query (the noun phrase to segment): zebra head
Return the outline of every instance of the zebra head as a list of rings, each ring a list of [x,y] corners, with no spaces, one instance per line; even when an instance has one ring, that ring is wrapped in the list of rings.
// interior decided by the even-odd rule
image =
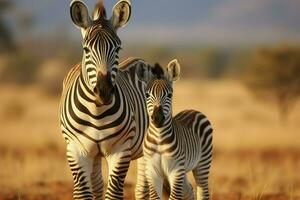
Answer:
[[[113,8],[113,14],[111,18],[107,20],[105,8],[102,1],[100,0],[96,6],[93,14],[93,18],[90,18],[87,7],[81,0],[73,0],[70,6],[70,12],[73,23],[81,29],[83,41],[82,43],[83,47],[82,72],[83,77],[86,84],[94,93],[99,103],[106,105],[111,103],[114,92],[115,82],[118,69],[118,54],[121,47],[121,42],[116,32],[120,28],[126,25],[130,17],[131,11],[131,6],[129,0],[120,0]]]
[[[158,63],[153,67],[152,72],[155,76],[148,83],[146,88],[147,108],[148,115],[150,118],[150,122],[154,124],[157,128],[161,128],[166,122],[171,120],[172,116],[172,104],[173,86],[173,82],[179,79],[180,75],[180,65],[176,59],[171,61],[168,65],[165,71]]]

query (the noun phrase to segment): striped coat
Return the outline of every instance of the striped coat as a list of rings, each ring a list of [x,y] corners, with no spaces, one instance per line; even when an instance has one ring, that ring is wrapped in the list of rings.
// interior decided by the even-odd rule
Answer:
[[[113,184],[113,176],[125,178],[126,173],[130,160],[139,158],[142,154],[142,143],[148,123],[146,116],[145,98],[144,96],[145,84],[138,79],[136,75],[136,68],[141,67],[149,67],[144,61],[137,59],[130,59],[121,63],[116,82],[116,89],[114,98],[111,104],[104,106],[97,105],[96,96],[88,88],[83,80],[80,64],[71,69],[64,81],[64,86],[60,106],[61,120],[60,118],[62,132],[67,144],[67,156],[73,173],[74,181],[74,185],[80,185],[79,192],[83,186],[90,188],[96,188],[95,196],[102,193],[103,182],[100,168],[101,164],[100,157],[105,157],[108,161],[110,167],[116,171],[110,173],[112,184]],[[89,184],[89,173],[97,173],[93,180]],[[93,187],[93,181],[99,182]],[[89,194],[89,192],[83,192],[83,194]],[[108,190],[107,196],[110,194]]]
[[[172,81],[176,78],[179,65],[176,60],[169,64],[168,69],[169,74],[165,75],[163,69],[155,71],[158,73],[157,77],[149,81],[146,91],[147,97],[147,108],[149,119],[149,127],[144,140],[144,155],[146,170],[146,177],[150,187],[150,195],[151,199],[161,199],[163,185],[170,185],[170,199],[194,199],[193,191],[191,186],[187,179],[186,173],[192,170],[197,186],[197,199],[209,200],[208,181],[208,177],[212,155],[212,128],[210,123],[206,116],[199,112],[194,110],[185,110],[172,117],[172,96],[173,92]],[[160,69],[160,66],[155,67]]]
[[[70,70],[64,81],[64,86],[60,104],[60,125],[62,133],[67,145],[66,152],[68,161],[72,172],[74,185],[73,198],[86,200],[93,199],[102,199],[103,193],[103,183],[101,166],[102,158],[108,162],[108,184],[104,199],[122,199],[124,182],[127,171],[131,160],[140,157],[142,153],[142,143],[147,125],[145,97],[145,83],[140,81],[137,77],[137,73],[142,74],[147,71],[149,66],[143,61],[138,59],[131,59],[119,64],[119,51],[121,47],[121,41],[117,34],[118,29],[126,25],[131,15],[131,5],[129,0],[119,0],[113,8],[112,17],[108,20],[102,0],[96,5],[92,19],[89,15],[87,6],[80,0],[72,0],[70,7],[70,12],[73,23],[81,30],[83,55],[81,63]],[[136,198],[142,199],[146,194],[146,184],[143,178],[138,178]],[[144,170],[140,170],[138,177],[143,177]],[[143,163],[139,162],[139,168],[143,168]]]

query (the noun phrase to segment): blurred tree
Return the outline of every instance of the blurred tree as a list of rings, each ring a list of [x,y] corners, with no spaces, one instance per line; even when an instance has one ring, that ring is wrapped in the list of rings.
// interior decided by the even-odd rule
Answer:
[[[252,56],[252,51],[250,48],[246,48],[242,47],[244,48],[236,48],[231,51],[227,61],[227,64],[225,68],[226,72],[225,70],[224,76],[231,78],[238,79],[242,78],[241,77],[241,73],[242,75],[245,70],[245,67],[251,62]]]
[[[256,94],[260,97],[266,98],[274,101],[278,104],[279,112],[280,116],[283,121],[287,120],[289,112],[296,101],[300,96],[300,47],[278,47],[280,48],[267,49],[263,49],[258,51],[255,55],[252,63],[248,67],[246,71],[246,83],[249,88]]]
[[[13,3],[11,0],[1,0],[0,3],[0,51],[7,51],[5,50],[10,49],[14,46],[13,44],[13,40],[11,32],[9,28],[5,22],[3,14],[7,11],[7,9],[11,7]]]
[[[208,48],[199,53],[200,63],[201,61],[204,66],[204,71],[205,75],[209,78],[219,78],[225,74],[223,73],[227,70],[226,68],[229,58],[229,52],[223,49],[219,48]]]

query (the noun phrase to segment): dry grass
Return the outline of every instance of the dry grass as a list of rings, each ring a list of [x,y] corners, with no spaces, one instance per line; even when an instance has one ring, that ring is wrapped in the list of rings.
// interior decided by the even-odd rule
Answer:
[[[300,199],[300,175],[298,171],[300,167],[300,134],[299,130],[300,108],[299,103],[294,109],[287,123],[280,122],[278,116],[276,108],[270,102],[260,102],[253,98],[240,83],[233,81],[216,81],[212,82],[188,81],[180,80],[175,86],[174,113],[186,108],[193,108],[201,111],[209,117],[214,127],[214,143],[215,151],[210,180],[212,195],[214,200],[226,199],[231,200],[293,200]],[[0,139],[0,162],[1,166],[0,175],[0,200],[5,199],[71,199],[72,187],[72,179],[65,159],[64,148],[64,142],[60,134],[58,124],[58,105],[59,99],[45,94],[41,88],[19,88],[18,87],[0,87],[0,120],[1,124]],[[136,166],[133,161],[126,182],[126,199],[133,199]]]

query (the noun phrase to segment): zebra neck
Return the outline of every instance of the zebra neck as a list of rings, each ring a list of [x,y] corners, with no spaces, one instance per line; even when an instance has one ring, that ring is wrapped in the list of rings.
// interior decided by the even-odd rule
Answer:
[[[88,112],[98,116],[102,114],[116,106],[120,105],[119,101],[120,97],[118,88],[116,91],[112,101],[111,104],[107,105],[102,105],[97,102],[97,97],[93,91],[91,89],[89,85],[85,80],[83,75],[81,74],[79,78],[77,80],[76,94],[77,102],[80,106],[80,107],[84,107],[88,110],[85,112]]]
[[[163,154],[167,156],[172,154],[167,153],[169,152],[169,145],[177,141],[176,136],[175,137],[173,126],[174,126],[173,121],[172,119],[168,119],[164,125],[164,126],[160,128],[156,128],[154,124],[152,123],[150,119],[150,125],[147,132],[144,142],[144,154],[148,156],[152,156],[154,153]]]
[[[150,127],[149,129],[150,133],[154,135],[158,138],[159,138],[163,139],[165,136],[173,133],[173,122],[172,117],[168,118],[167,118],[163,126],[159,128],[158,129],[150,119]]]

